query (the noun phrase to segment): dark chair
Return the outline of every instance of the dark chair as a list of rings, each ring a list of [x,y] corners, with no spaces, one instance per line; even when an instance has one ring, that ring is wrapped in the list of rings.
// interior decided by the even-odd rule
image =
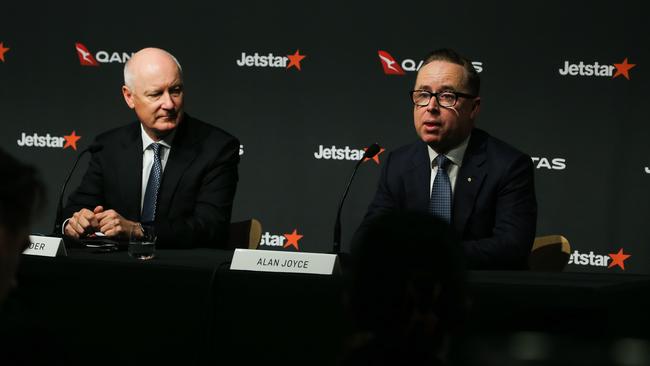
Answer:
[[[544,236],[536,237],[530,254],[528,260],[529,267],[531,271],[562,272],[568,262],[571,251],[570,245],[567,239],[561,235],[550,235]]]
[[[249,249],[257,249],[261,239],[262,231],[261,223],[256,219],[252,218],[246,220],[230,223],[230,232],[227,244],[227,248],[232,249],[238,248]]]

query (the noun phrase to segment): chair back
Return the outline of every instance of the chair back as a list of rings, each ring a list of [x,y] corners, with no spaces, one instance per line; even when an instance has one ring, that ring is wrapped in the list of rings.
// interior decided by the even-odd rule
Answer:
[[[567,239],[561,235],[549,235],[545,236],[536,237],[530,254],[528,260],[529,268],[533,271],[540,271],[559,272],[563,271],[569,259],[571,251],[570,245]]]
[[[254,218],[231,223],[229,237],[227,243],[227,248],[230,249],[240,248],[247,249],[257,249],[261,239],[262,231],[262,227],[260,221]]]

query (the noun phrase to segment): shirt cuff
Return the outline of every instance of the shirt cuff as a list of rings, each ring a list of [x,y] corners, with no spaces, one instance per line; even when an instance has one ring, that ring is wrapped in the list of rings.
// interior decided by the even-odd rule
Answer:
[[[69,217],[68,219],[67,219],[62,223],[61,230],[61,234],[64,235],[65,235],[65,228],[67,224],[70,219]]]

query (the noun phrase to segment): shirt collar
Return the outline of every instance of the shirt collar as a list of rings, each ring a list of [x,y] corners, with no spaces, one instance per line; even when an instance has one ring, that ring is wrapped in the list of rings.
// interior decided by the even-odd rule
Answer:
[[[471,136],[471,132],[470,135],[460,144],[456,147],[450,150],[445,154],[449,160],[456,165],[460,167],[462,164],[463,158],[467,148],[469,140]],[[430,166],[433,167],[434,162],[436,158],[439,154],[429,146],[427,144],[430,162]]]
[[[155,142],[145,131],[143,126],[140,123],[141,130],[142,144],[142,148],[144,152],[151,144]],[[171,142],[172,142],[176,132],[175,129],[164,138],[157,142],[166,148],[171,149]]]

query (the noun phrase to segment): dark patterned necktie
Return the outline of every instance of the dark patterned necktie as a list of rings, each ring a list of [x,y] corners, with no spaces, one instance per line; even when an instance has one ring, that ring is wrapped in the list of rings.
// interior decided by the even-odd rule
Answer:
[[[152,148],[154,156],[153,162],[145,192],[141,218],[141,222],[145,223],[154,221],[155,217],[157,200],[162,174],[162,167],[160,155],[162,146],[157,143],[153,143],[149,146]]]
[[[451,162],[445,155],[438,155],[435,160],[436,160],[438,168],[433,184],[429,207],[430,212],[435,216],[440,218],[449,223],[451,222],[452,198],[452,193],[450,179],[447,170],[448,167]]]

